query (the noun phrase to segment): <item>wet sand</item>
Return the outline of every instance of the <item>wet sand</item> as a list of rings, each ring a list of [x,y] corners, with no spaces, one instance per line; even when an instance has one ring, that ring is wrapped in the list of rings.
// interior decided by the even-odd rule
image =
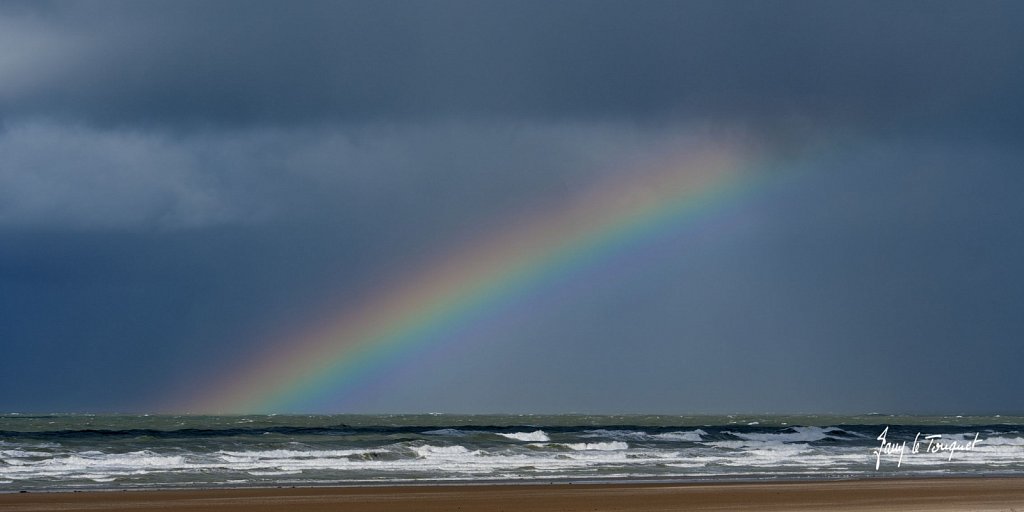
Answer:
[[[1024,478],[948,478],[944,479],[880,479],[849,481],[754,483],[460,485],[330,488],[302,488],[28,493],[0,494],[0,511],[130,511],[134,510],[192,512],[207,511],[296,512],[345,511],[399,512],[466,511],[546,512],[551,511],[652,511],[675,510],[714,511],[981,511],[1024,512]]]

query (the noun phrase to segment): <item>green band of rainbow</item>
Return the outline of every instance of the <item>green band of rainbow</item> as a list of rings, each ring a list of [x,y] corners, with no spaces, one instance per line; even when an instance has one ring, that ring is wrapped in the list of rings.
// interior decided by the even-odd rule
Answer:
[[[236,413],[282,412],[307,412],[338,401],[362,381],[405,353],[428,343],[443,343],[445,332],[472,320],[505,298],[529,288],[540,286],[562,273],[594,261],[637,240],[683,225],[753,186],[757,179],[749,171],[751,159],[739,148],[714,147],[673,158],[657,166],[620,173],[621,178],[567,204],[561,204],[519,220],[513,226],[461,248],[407,280],[380,289],[359,304],[304,334],[283,340],[275,350],[235,372],[230,372],[222,382],[185,406],[191,412]]]

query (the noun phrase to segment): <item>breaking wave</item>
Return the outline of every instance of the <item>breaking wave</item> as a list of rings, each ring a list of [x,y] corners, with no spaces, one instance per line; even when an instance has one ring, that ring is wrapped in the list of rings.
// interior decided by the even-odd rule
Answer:
[[[550,441],[550,437],[542,429],[531,432],[498,433],[500,436],[520,441],[529,442],[546,442]]]

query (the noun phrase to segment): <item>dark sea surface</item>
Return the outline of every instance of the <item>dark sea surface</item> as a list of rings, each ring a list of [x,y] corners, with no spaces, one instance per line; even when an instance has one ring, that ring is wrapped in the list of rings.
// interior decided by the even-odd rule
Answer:
[[[705,480],[750,480],[942,476],[1024,475],[1024,417],[814,416],[601,416],[579,415],[331,415],[173,416],[0,414],[0,492],[51,490],[409,484],[414,483],[538,481]],[[887,445],[878,439],[885,431]]]

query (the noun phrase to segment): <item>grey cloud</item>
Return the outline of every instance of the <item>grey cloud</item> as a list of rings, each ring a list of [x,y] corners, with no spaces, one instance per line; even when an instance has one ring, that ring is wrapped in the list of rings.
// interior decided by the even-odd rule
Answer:
[[[56,227],[86,229],[174,229],[289,222],[340,223],[393,228],[403,234],[410,219],[437,232],[549,203],[576,192],[638,159],[664,153],[685,140],[707,135],[692,126],[650,131],[627,124],[441,122],[399,125],[338,126],[287,130],[263,128],[205,131],[185,135],[153,130],[109,129],[38,122],[16,124],[0,133],[0,227]]]
[[[220,195],[220,191],[209,186],[209,179],[201,173],[192,154],[157,137],[132,132],[104,133],[84,129],[32,124],[5,130],[0,136],[0,157],[4,163],[0,171],[0,225],[75,225],[83,227],[130,227],[142,223],[171,227],[218,222],[237,215]]]
[[[2,19],[5,27],[32,26],[3,36],[10,48],[43,48],[28,62],[13,55],[0,63],[17,72],[4,80],[0,113],[6,116],[58,116],[104,124],[149,123],[180,125],[329,122],[467,116],[654,119],[717,115],[757,117],[802,116],[881,129],[944,129],[959,135],[1019,131],[1022,106],[1017,92],[1024,84],[1024,73],[1016,63],[1024,59],[1023,6],[1006,2],[855,2],[645,2],[640,8],[634,2],[307,2],[300,5],[268,2],[68,3],[9,12]]]

